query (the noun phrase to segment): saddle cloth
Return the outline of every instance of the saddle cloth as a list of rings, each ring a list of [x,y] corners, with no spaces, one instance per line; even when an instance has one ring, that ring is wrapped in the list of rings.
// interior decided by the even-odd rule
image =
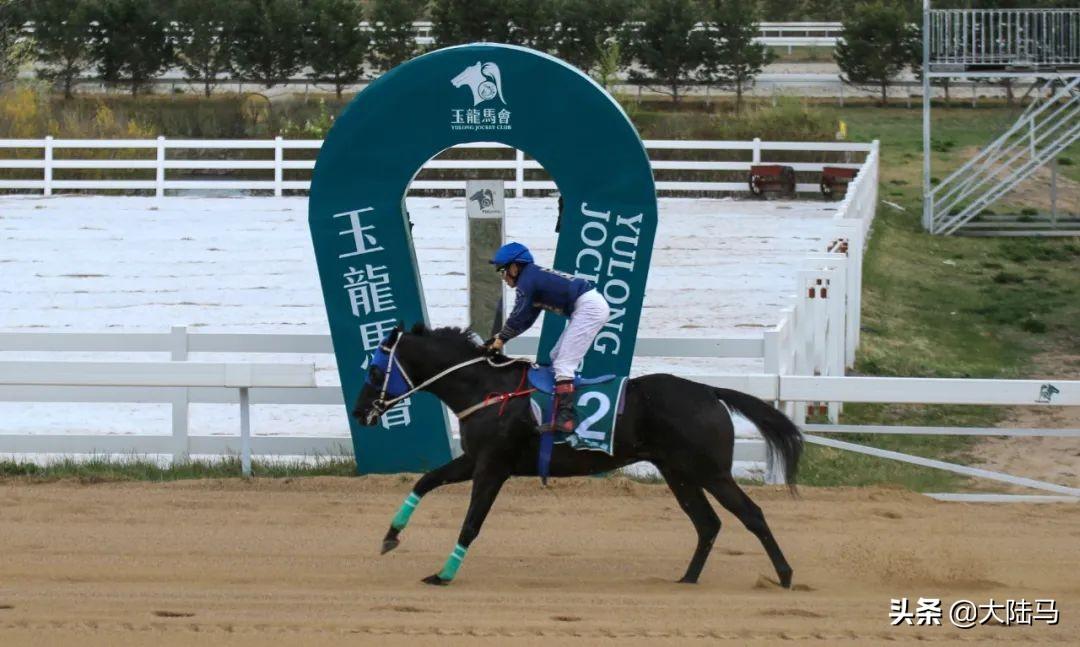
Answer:
[[[572,433],[556,433],[553,441],[558,444],[566,444],[575,449],[602,451],[610,455],[614,453],[614,430],[618,415],[622,413],[625,385],[627,378],[608,375],[591,378],[584,378],[575,374],[575,409],[578,422],[577,429]],[[550,425],[552,414],[554,376],[550,367],[540,366],[529,370],[529,384],[538,390],[531,395],[531,406],[534,417],[540,426]]]

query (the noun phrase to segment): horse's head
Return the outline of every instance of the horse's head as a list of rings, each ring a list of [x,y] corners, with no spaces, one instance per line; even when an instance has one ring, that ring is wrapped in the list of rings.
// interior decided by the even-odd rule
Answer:
[[[456,88],[466,85],[474,87],[484,80],[484,78],[481,72],[482,65],[479,61],[475,64],[467,67],[464,70],[451,80],[452,85]]]
[[[371,358],[363,386],[355,404],[352,414],[362,425],[373,426],[388,407],[385,404],[386,400],[399,396],[407,392],[411,387],[408,377],[401,365],[401,359],[398,352],[404,334],[400,327],[394,328],[380,344]]]
[[[423,324],[418,324],[409,332],[404,332],[400,327],[396,328],[386,337],[372,356],[363,386],[357,398],[352,414],[362,425],[371,426],[377,423],[380,416],[393,405],[388,402],[407,393],[441,371],[462,361],[484,354],[484,350],[476,342],[474,333],[454,328],[427,329]]]

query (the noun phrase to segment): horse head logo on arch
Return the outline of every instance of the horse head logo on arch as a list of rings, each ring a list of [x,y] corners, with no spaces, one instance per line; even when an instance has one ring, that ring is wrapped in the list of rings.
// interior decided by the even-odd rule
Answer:
[[[478,62],[466,68],[451,80],[454,87],[459,88],[467,84],[472,93],[473,107],[496,98],[505,105],[506,103],[502,93],[501,73],[498,65],[492,62]]]

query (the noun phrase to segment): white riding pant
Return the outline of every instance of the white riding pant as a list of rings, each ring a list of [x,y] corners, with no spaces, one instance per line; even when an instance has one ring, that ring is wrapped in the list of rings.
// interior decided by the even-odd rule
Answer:
[[[595,338],[610,317],[610,307],[602,295],[595,289],[591,289],[577,297],[569,322],[550,353],[556,380],[573,379],[574,374]]]

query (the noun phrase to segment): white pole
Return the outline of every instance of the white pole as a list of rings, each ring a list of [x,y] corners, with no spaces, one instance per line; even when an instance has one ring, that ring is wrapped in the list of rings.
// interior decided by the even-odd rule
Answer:
[[[53,168],[53,136],[45,136],[44,153],[44,196],[48,197],[52,195]]]
[[[283,163],[283,149],[281,136],[275,136],[275,142],[274,153],[275,157],[274,176],[274,197],[282,197]]]
[[[157,145],[155,189],[155,197],[160,198],[164,197],[165,181],[165,137],[160,135],[157,139]]]
[[[520,198],[524,197],[524,151],[517,149],[515,155],[515,159],[516,163],[515,168],[515,197]]]
[[[239,389],[240,401],[241,429],[241,463],[243,476],[248,477],[252,476],[251,459],[250,418],[249,405],[249,389],[245,387]]]
[[[174,442],[173,453],[173,464],[185,462],[189,459],[189,391],[187,387],[177,387],[171,406],[172,410],[172,430]],[[188,351],[189,346],[186,326],[172,327],[170,335],[171,361],[185,361],[189,360]]]

